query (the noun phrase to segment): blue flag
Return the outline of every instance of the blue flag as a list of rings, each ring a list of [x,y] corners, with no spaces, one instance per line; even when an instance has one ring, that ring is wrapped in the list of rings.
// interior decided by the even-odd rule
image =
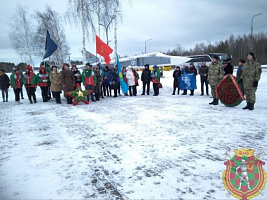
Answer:
[[[43,59],[44,59],[52,55],[57,48],[58,47],[57,45],[50,37],[49,31],[47,29],[46,43],[45,47],[45,51],[46,51],[44,56]]]
[[[196,77],[194,73],[186,73],[185,71],[180,75],[182,76],[178,78],[178,84],[180,89],[183,90],[192,90],[197,89],[196,82]]]
[[[118,57],[117,55],[117,67],[119,74],[120,85],[123,93],[124,95],[129,89],[123,78],[121,67]]]

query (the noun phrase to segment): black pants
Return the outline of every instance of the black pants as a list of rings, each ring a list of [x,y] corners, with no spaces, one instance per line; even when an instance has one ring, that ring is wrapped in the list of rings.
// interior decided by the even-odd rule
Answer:
[[[158,83],[153,83],[154,96],[155,95],[159,95],[159,88]]]
[[[135,85],[133,86],[129,86],[129,90],[130,96],[136,96],[137,92],[136,90],[136,86]]]
[[[92,85],[86,85],[85,88],[86,90],[90,90],[94,91],[94,87],[96,86]],[[92,101],[95,101],[94,97],[94,93],[93,92],[90,94]],[[89,94],[87,97],[88,103],[89,101]]]
[[[201,94],[204,94],[204,82],[205,84],[206,94],[209,94],[208,86],[208,82],[206,78],[201,77]]]
[[[32,101],[32,96],[35,103],[36,102],[35,87],[26,87],[27,94],[28,98],[30,101],[31,103]]]
[[[2,95],[3,101],[8,101],[8,88],[4,89],[2,89]]]
[[[143,81],[143,90],[142,94],[145,94],[145,89],[147,85],[147,95],[149,95],[150,87],[150,82]]]
[[[48,87],[46,86],[44,87],[40,87],[41,89],[41,94],[44,102],[46,102],[48,99]]]
[[[14,88],[15,96],[15,100],[16,102],[20,100],[20,98],[21,88],[16,88],[15,90]]]
[[[107,91],[107,96],[111,96],[111,92],[109,83],[103,83],[104,85],[104,94],[105,96]]]

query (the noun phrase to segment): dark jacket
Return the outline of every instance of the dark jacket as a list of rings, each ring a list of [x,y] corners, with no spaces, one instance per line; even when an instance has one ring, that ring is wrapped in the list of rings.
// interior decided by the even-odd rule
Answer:
[[[229,74],[233,74],[233,66],[230,64],[229,64],[224,68],[225,74],[225,75]]]
[[[197,75],[197,71],[194,65],[193,67],[191,67],[187,68],[186,72],[189,73],[195,73],[193,74]]]
[[[151,80],[151,70],[149,69],[144,69],[142,72],[141,77],[141,81],[148,82],[152,81]]]
[[[176,87],[178,87],[178,79],[181,75],[181,70],[175,71],[177,70],[174,70],[173,75],[174,80],[173,85],[174,89]]]
[[[9,88],[10,84],[10,80],[8,76],[5,74],[4,74],[0,76],[0,89],[3,90]]]
[[[207,80],[208,70],[209,70],[208,66],[204,65],[206,66],[200,66],[199,69],[199,73],[201,77],[202,80]],[[206,76],[203,75],[207,74],[206,75]]]
[[[77,69],[73,70],[73,69],[70,70],[73,72],[75,80],[75,87],[78,82],[81,86],[82,79],[80,71]]]

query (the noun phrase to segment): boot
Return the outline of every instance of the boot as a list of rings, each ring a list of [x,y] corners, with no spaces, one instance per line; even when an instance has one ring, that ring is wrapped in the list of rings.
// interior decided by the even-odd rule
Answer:
[[[178,96],[179,94],[180,89],[178,87]]]
[[[100,101],[99,97],[99,93],[95,93],[95,95],[96,101]]]
[[[36,95],[34,93],[33,98],[34,103],[37,103],[36,99]]]
[[[173,91],[172,95],[175,95],[175,89],[173,89]]]
[[[29,99],[31,105],[33,103],[32,99]]]
[[[250,103],[249,111],[250,110],[254,110],[254,103]]]
[[[249,109],[250,107],[250,103],[248,101],[247,104],[243,109]]]
[[[215,98],[213,105],[218,105],[218,99]]]
[[[215,101],[215,98],[213,98],[213,101],[208,104],[213,105]]]
[[[190,96],[193,96],[194,94],[194,90],[191,90]]]
[[[91,97],[92,101],[95,102],[97,101],[95,99],[93,94],[92,92]]]

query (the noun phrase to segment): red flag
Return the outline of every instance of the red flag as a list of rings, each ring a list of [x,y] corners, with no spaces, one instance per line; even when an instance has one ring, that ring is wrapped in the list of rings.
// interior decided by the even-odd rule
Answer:
[[[107,65],[109,65],[111,60],[109,55],[114,51],[105,43],[96,35],[96,51],[99,55],[103,56]]]

